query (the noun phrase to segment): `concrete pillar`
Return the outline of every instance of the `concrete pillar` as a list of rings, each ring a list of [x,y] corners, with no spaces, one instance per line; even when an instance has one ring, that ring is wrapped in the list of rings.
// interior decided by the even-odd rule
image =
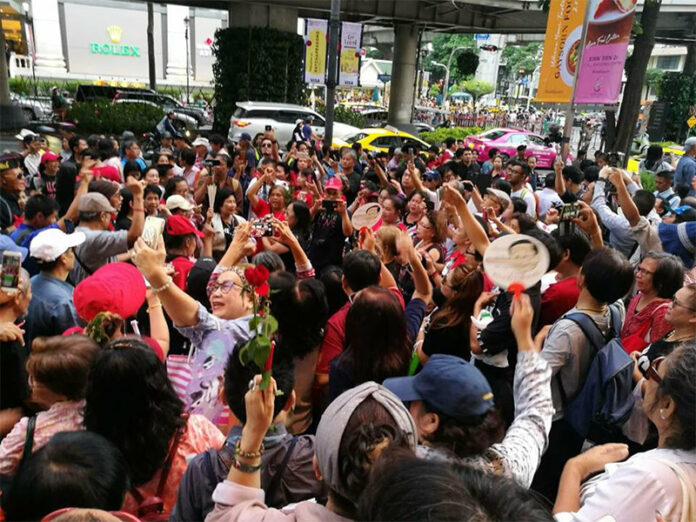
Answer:
[[[168,61],[166,65],[166,79],[174,79],[185,80],[186,76],[187,51],[186,44],[186,27],[185,18],[190,17],[189,7],[179,5],[167,4],[166,8],[167,18],[167,55]]]
[[[414,79],[416,75],[416,58],[418,39],[418,28],[411,24],[395,24],[394,55],[392,69],[390,98],[388,116],[388,121],[390,125],[410,124],[414,94]]]
[[[32,0],[31,12],[33,17],[33,26],[35,46],[35,72],[37,76],[60,76],[66,74],[66,66],[62,49],[58,4],[58,0]]]
[[[248,4],[245,2],[231,1],[228,8],[229,18],[229,27],[266,27],[276,29],[281,31],[297,33],[297,26],[298,10],[293,8],[270,6],[254,4]]]

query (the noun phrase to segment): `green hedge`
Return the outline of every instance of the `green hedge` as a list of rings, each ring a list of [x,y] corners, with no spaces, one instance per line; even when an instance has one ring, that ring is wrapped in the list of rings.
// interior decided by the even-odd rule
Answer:
[[[301,103],[305,88],[302,76],[304,45],[303,37],[294,33],[279,31],[274,29],[254,27],[244,28],[217,29],[212,50],[216,60],[213,66],[216,105],[215,110],[215,129],[223,132],[227,127],[236,102],[249,100],[294,103]]]
[[[460,127],[456,127],[452,128],[439,128],[433,131],[428,131],[420,133],[419,137],[430,144],[439,145],[450,137],[457,139],[463,139],[471,135],[480,134],[484,130],[478,127],[468,127],[464,128]]]
[[[54,80],[36,80],[36,87],[38,96],[50,96],[52,87],[57,85],[61,91],[68,91],[73,97],[78,85],[85,82],[72,80],[68,81]],[[10,91],[21,95],[30,96],[34,96],[34,83],[31,77],[15,77],[9,79]]]
[[[689,109],[696,99],[696,76],[690,77],[678,72],[666,72],[662,77],[658,84],[658,101],[664,101],[670,103],[670,114],[665,127],[665,139],[681,142],[688,136],[689,130],[686,121],[689,117]]]
[[[90,132],[110,134],[119,134],[125,130],[129,130],[137,134],[154,131],[156,125],[162,118],[164,114],[162,109],[144,104],[130,103],[112,104],[106,101],[98,102],[75,102],[69,110],[67,119],[77,124],[81,133],[85,134]]]

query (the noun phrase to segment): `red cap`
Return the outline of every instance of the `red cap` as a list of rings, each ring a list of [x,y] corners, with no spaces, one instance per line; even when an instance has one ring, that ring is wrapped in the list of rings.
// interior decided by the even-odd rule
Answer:
[[[336,177],[332,177],[334,178],[329,179],[325,186],[325,189],[343,190],[343,185],[342,181],[338,178]]]
[[[191,221],[183,215],[173,215],[167,219],[165,228],[167,233],[173,236],[194,234],[203,239],[204,234],[195,228]]]
[[[60,156],[50,151],[46,151],[41,157],[40,162],[40,164],[44,164],[49,161],[58,161],[61,159]]]
[[[73,298],[75,307],[79,316],[87,321],[92,320],[98,313],[107,311],[117,314],[124,319],[135,315],[145,300],[146,288],[144,278],[135,266],[125,263],[111,263],[101,267],[78,284],[74,291]]]
[[[95,179],[104,178],[115,182],[119,184],[121,183],[121,176],[117,168],[111,165],[104,165],[99,167],[93,167],[92,169]]]

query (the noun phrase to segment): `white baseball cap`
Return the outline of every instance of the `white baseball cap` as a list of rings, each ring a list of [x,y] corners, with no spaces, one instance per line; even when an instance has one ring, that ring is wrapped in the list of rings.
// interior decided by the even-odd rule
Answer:
[[[169,210],[180,209],[188,211],[193,209],[194,205],[192,204],[181,195],[173,195],[166,199],[166,208]]]
[[[211,145],[210,144],[208,139],[204,137],[198,136],[192,143],[193,148],[194,147],[201,146],[209,147]]]
[[[30,245],[30,256],[42,261],[47,262],[55,261],[58,257],[66,252],[70,248],[80,245],[85,241],[86,237],[83,232],[75,232],[71,234],[67,234],[58,228],[51,228],[41,232],[34,237]]]
[[[491,188],[487,188],[487,192],[492,195],[497,197],[500,201],[503,209],[512,203],[510,196],[505,192],[499,189]]]

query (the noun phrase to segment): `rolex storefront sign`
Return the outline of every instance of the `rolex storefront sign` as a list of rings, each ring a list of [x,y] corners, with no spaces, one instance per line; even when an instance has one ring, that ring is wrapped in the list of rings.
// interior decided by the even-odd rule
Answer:
[[[121,43],[123,33],[123,29],[117,25],[111,25],[106,28],[106,32],[108,35],[111,42],[98,43],[96,42],[90,42],[90,50],[92,54],[110,55],[119,56],[140,57],[140,47],[133,45],[126,45]]]

